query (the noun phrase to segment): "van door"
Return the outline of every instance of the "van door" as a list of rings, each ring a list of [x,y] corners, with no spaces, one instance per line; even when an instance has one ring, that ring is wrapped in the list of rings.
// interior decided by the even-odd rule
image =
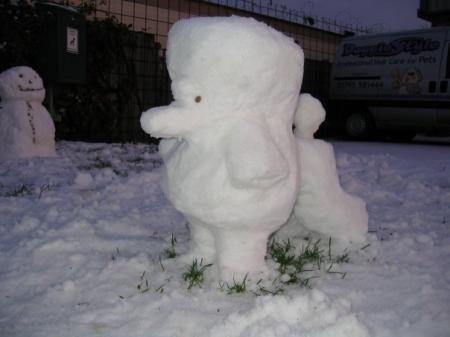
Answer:
[[[439,81],[436,86],[438,92],[437,105],[438,105],[436,121],[436,127],[439,129],[450,131],[450,30],[447,34],[446,48],[444,48],[441,64],[440,70]]]
[[[393,36],[386,42],[391,44],[397,41],[406,41],[407,46],[416,43],[419,47],[421,40],[435,47],[414,50],[406,49],[402,52],[386,58],[385,65],[381,68],[382,72],[383,85],[379,92],[379,101],[369,108],[375,117],[378,127],[388,129],[411,129],[419,131],[430,131],[435,127],[437,116],[438,82],[442,53],[446,50],[447,32],[442,30],[428,30],[430,31],[415,32]]]

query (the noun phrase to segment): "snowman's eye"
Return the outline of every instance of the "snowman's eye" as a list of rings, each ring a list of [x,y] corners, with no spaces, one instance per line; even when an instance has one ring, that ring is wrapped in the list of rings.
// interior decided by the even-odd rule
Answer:
[[[202,98],[201,96],[196,96],[195,99],[196,104],[197,103],[201,102]]]
[[[19,77],[22,78],[23,78],[23,74],[19,74]]]

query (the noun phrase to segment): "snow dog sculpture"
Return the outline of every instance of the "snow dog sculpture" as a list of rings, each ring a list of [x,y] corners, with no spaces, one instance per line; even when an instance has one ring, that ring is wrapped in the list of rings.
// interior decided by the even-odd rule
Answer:
[[[204,258],[218,266],[221,278],[225,279],[268,271],[264,261],[268,237],[289,218],[298,194],[299,180],[296,142],[292,130],[293,117],[297,106],[303,71],[304,56],[301,48],[290,38],[264,24],[253,19],[232,16],[194,18],[177,21],[170,30],[167,49],[167,64],[172,83],[173,101],[170,105],[151,109],[142,114],[141,127],[154,137],[161,137],[160,152],[164,160],[163,188],[167,197],[188,220],[191,232],[191,249],[188,257]]]
[[[325,118],[325,111],[320,101],[308,94],[301,94],[295,117],[295,134],[297,138],[298,154],[300,166],[300,190],[293,214],[298,223],[291,222],[286,226],[301,226],[306,229],[334,238],[344,241],[363,242],[368,229],[368,215],[364,201],[345,192],[341,187],[337,172],[334,151],[331,145],[322,140],[314,139],[314,135]]]
[[[45,90],[42,79],[33,69],[25,66],[19,66],[8,69],[0,74],[0,160],[39,156],[56,156],[54,134],[55,136],[55,129],[53,121],[50,115],[42,103],[45,97]]]

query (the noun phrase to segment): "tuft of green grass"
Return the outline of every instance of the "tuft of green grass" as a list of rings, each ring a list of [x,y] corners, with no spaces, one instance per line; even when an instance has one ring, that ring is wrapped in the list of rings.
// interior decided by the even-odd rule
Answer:
[[[323,251],[319,248],[320,239],[313,243],[309,243],[304,247],[299,255],[295,255],[295,247],[291,244],[290,240],[280,242],[274,241],[270,244],[268,251],[269,255],[278,265],[278,271],[282,274],[289,274],[293,280],[294,279],[293,275],[304,271],[304,267],[308,264],[317,264],[320,270],[320,264],[323,258]]]
[[[247,282],[248,274],[246,274],[242,281],[238,282],[233,278],[233,284],[230,285],[228,282],[223,283],[219,285],[219,288],[223,290],[224,289],[226,288],[227,294],[234,294],[243,293],[247,291]]]
[[[333,260],[334,262],[339,264],[342,263],[349,263],[350,261],[349,254],[347,253],[343,253],[345,254],[335,256]]]
[[[322,265],[325,261],[328,267],[325,271],[331,274],[340,274],[343,278],[346,274],[332,270],[334,264],[345,263],[349,263],[349,254],[345,253],[337,256],[333,256],[331,250],[331,237],[328,243],[328,259],[324,250],[320,247],[321,240],[311,241],[301,248],[299,254],[295,247],[289,240],[280,242],[272,241],[268,249],[268,257],[278,264],[278,272],[280,273],[279,282],[284,285],[291,285],[296,284],[305,287],[311,288],[311,280],[320,277],[316,274],[320,272]],[[263,289],[263,293],[268,291]]]
[[[194,259],[191,265],[188,266],[187,270],[183,274],[183,280],[188,283],[188,290],[190,290],[194,287],[198,287],[200,288],[204,281],[204,274],[205,270],[213,265],[209,264],[203,265],[203,259],[201,259],[199,263],[197,259]]]
[[[321,263],[323,259],[323,250],[320,249],[320,239],[317,240],[317,241],[313,243],[309,242],[306,246],[306,247],[302,248],[302,252],[300,256],[306,263],[318,264],[317,265],[320,270]]]
[[[288,269],[296,263],[295,261],[296,257],[293,251],[295,247],[292,246],[289,239],[286,241],[278,242],[273,240],[269,247],[269,254],[274,261],[278,264],[278,270],[281,274],[285,274]]]

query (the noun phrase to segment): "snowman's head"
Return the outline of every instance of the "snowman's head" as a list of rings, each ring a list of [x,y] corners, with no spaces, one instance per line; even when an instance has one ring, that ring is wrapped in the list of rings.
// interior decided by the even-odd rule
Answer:
[[[31,68],[26,66],[19,66],[8,69],[0,74],[0,97],[2,101],[15,100],[37,101],[42,102],[45,97],[45,91],[41,77]]]
[[[290,38],[263,23],[250,18],[233,17],[200,17],[181,20],[174,24],[169,33],[167,52],[167,63],[172,82],[172,90],[176,105],[217,115],[263,111],[267,112],[271,107],[275,107],[285,100],[289,100],[293,105],[291,110],[295,110],[295,106],[302,82],[304,56],[300,47]],[[274,114],[279,112],[272,108]]]

